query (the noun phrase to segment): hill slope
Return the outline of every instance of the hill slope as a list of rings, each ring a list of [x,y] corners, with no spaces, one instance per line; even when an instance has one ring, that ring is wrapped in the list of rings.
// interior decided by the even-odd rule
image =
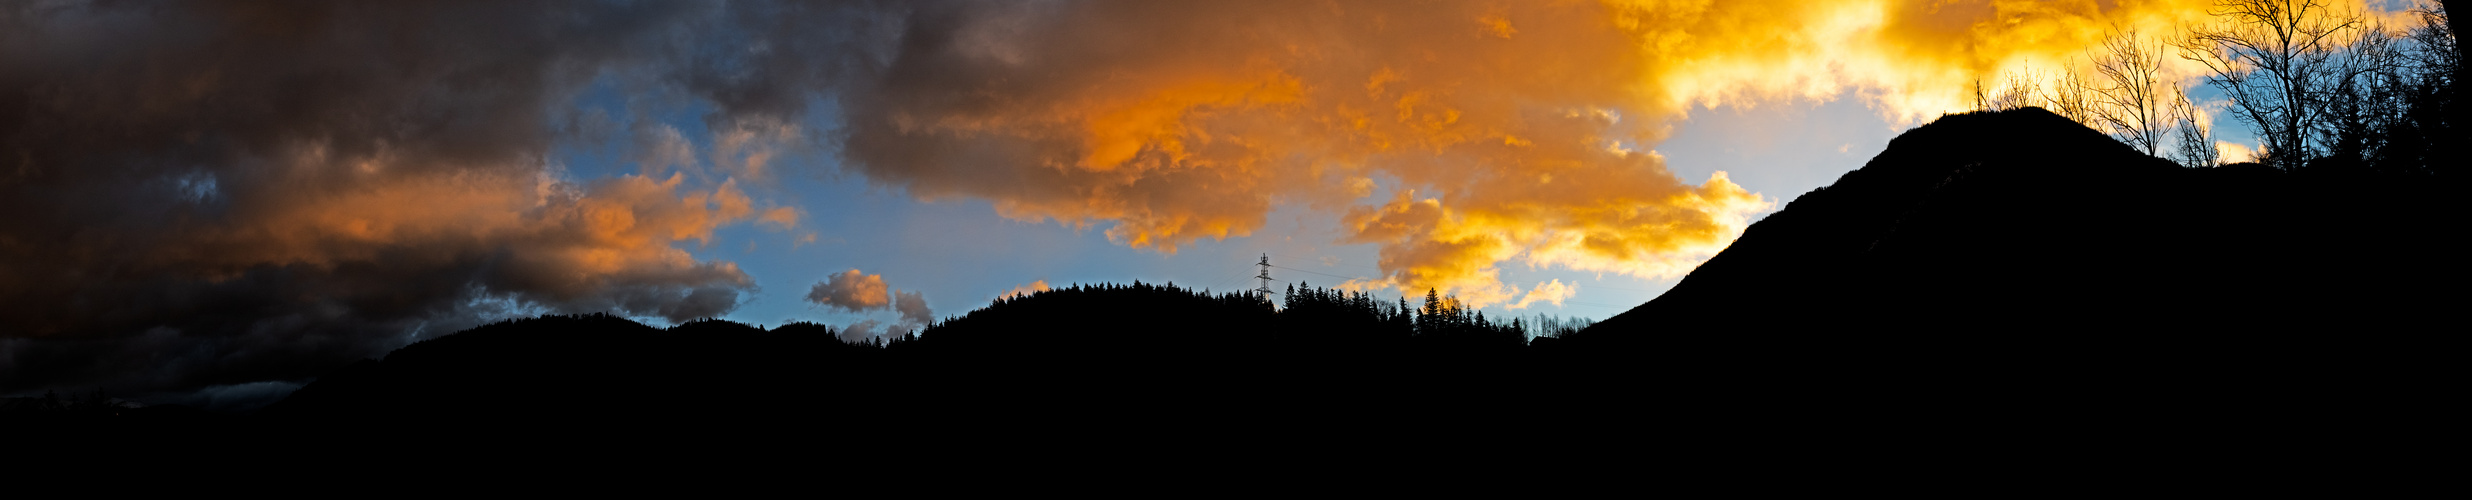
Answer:
[[[2118,363],[2195,370],[2224,363],[2262,365],[2308,358],[2307,363],[2416,356],[2413,349],[2453,344],[2456,329],[2439,325],[2463,273],[2443,242],[2462,224],[2447,188],[2419,179],[2334,171],[2284,173],[2249,165],[2190,170],[2144,154],[2047,111],[2032,109],[1948,116],[1903,134],[1871,162],[1751,226],[1740,239],[1657,299],[1595,325],[1572,340],[1591,349],[1649,354],[1652,363],[1705,366],[1744,365],[1813,372],[1882,365],[2028,371],[2073,363]],[[2340,361],[2350,368],[2375,363]]]

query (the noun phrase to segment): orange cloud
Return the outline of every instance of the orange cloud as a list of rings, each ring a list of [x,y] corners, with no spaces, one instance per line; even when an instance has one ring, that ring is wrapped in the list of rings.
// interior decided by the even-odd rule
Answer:
[[[874,104],[853,109],[845,153],[871,178],[903,184],[922,198],[964,196],[990,199],[1007,218],[1105,225],[1112,241],[1170,253],[1199,239],[1244,236],[1260,228],[1273,202],[1299,202],[1345,214],[1364,231],[1348,240],[1383,245],[1383,267],[1399,285],[1444,284],[1464,295],[1491,281],[1490,267],[1565,231],[1642,231],[1644,222],[1560,215],[1511,227],[1503,223],[1571,204],[1548,198],[1593,195],[1531,186],[1559,175],[1571,189],[1599,182],[1640,189],[1608,202],[1657,205],[1638,209],[1681,221],[1687,212],[1732,206],[1678,206],[1691,190],[1646,155],[1612,152],[1609,145],[1652,135],[1617,119],[1627,106],[1642,105],[1638,53],[1604,6],[1590,4],[1370,3],[1275,2],[1177,3],[1128,2],[1065,7],[1061,13],[1024,17],[999,12],[912,35],[953,40],[900,54]],[[1389,207],[1357,205],[1386,181],[1428,196]]]
[[[1443,288],[1479,305],[1516,299],[1495,278],[1496,264],[1542,249],[1534,262],[1622,270],[1641,268],[1626,262],[1721,246],[1767,201],[1720,179],[1695,187],[1674,178],[1654,155],[1618,150],[1614,144],[1652,140],[1659,132],[1653,120],[1623,121],[1622,116],[1664,116],[1676,111],[1642,87],[1656,76],[1612,7],[1591,3],[1103,3],[1024,18],[998,12],[916,35],[954,40],[901,54],[874,104],[853,109],[846,152],[869,177],[904,184],[922,198],[965,196],[991,199],[1005,217],[1083,225],[1106,223],[1111,240],[1170,253],[1199,239],[1244,236],[1260,228],[1273,202],[1299,202],[1341,214],[1351,242],[1380,244],[1386,285]],[[1400,187],[1400,200],[1382,206],[1361,205],[1386,181]]]
[[[1973,82],[2040,68],[2047,80],[2062,69],[2082,66],[2086,51],[2114,29],[2133,29],[2148,33],[2174,33],[2187,24],[2206,21],[2209,0],[2111,1],[1989,1],[1927,2],[1861,1],[1829,2],[1746,1],[1695,5],[1691,2],[1610,1],[1624,25],[1642,39],[1642,53],[1658,76],[1648,87],[1665,105],[1746,106],[1781,99],[1829,100],[1852,94],[1866,100],[1893,119],[1909,123],[1969,107]],[[2195,77],[2198,68],[2174,60],[2170,74],[2180,78]]]
[[[1574,286],[1566,285],[1557,279],[1539,283],[1517,301],[1505,307],[1512,309],[1519,309],[1527,307],[1535,302],[1542,301],[1558,306],[1566,299],[1576,295],[1578,289]]]
[[[635,310],[606,293],[638,284],[666,283],[750,287],[753,281],[728,262],[699,262],[674,244],[685,241],[709,242],[715,229],[750,218],[752,201],[730,181],[710,190],[683,190],[679,175],[660,181],[638,176],[616,177],[578,186],[543,176],[494,175],[474,170],[384,176],[338,189],[259,194],[235,205],[231,224],[186,226],[172,238],[186,243],[164,247],[149,257],[148,264],[221,281],[264,266],[304,266],[320,269],[378,264],[411,268],[453,268],[477,253],[493,253],[505,265],[483,282],[507,292],[531,293],[538,302],[581,310]],[[382,171],[402,169],[381,159],[367,161]],[[332,160],[311,155],[299,159],[310,164]],[[718,314],[726,307],[681,316]]]
[[[853,269],[828,276],[826,280],[815,283],[805,297],[809,302],[854,313],[883,309],[894,310],[907,325],[925,325],[933,320],[933,315],[921,292],[893,290],[881,275],[869,275]]]
[[[806,297],[810,302],[854,312],[890,307],[893,301],[892,291],[881,275],[866,275],[855,269],[851,269],[842,273],[829,275],[826,280],[814,284]]]
[[[775,207],[764,211],[757,219],[758,223],[776,230],[788,230],[796,227],[799,219],[799,212],[794,207]]]
[[[1000,294],[998,300],[1009,299],[1028,295],[1038,292],[1047,291],[1051,289],[1049,285],[1043,280],[1035,280],[1033,283],[1017,286]]]
[[[1752,106],[1781,101],[1859,98],[1893,121],[1911,123],[1970,107],[1974,82],[2032,71],[2046,79],[2083,64],[2085,53],[2115,29],[2167,34],[2208,19],[2206,0],[2097,1],[1800,1],[1608,0],[1600,2],[1331,2],[1270,0],[1235,2],[1085,2],[931,12],[938,22],[913,25],[876,86],[850,102],[845,152],[852,168],[926,198],[988,198],[1006,218],[1105,227],[1114,242],[1172,253],[1199,240],[1245,236],[1261,228],[1273,203],[1302,204],[1339,217],[1346,242],[1378,244],[1384,277],[1355,285],[1447,289],[1476,305],[1511,302],[1520,290],[1495,278],[1503,262],[1650,277],[1679,276],[1723,248],[1774,201],[1718,175],[1695,184],[1676,178],[1647,146],[1661,139],[1673,121],[1697,106]],[[2175,58],[2165,75],[2185,86],[2198,70]],[[1372,198],[1387,185],[1396,199]]]

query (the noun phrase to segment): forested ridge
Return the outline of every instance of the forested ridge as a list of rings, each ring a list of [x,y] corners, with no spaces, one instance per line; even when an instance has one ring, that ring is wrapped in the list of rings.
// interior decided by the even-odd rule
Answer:
[[[839,401],[945,399],[957,393],[995,400],[1029,397],[1076,399],[1096,405],[1151,391],[1218,393],[1262,391],[1316,392],[1310,385],[1339,373],[1376,374],[1405,370],[1431,372],[1404,380],[1396,390],[1425,389],[1406,382],[1460,378],[1458,373],[1489,371],[1516,363],[1527,340],[1523,321],[1495,323],[1445,297],[1430,296],[1423,306],[1377,301],[1367,295],[1309,287],[1292,290],[1277,302],[1249,293],[1205,293],[1169,285],[1139,283],[1072,286],[1009,298],[911,334],[846,344],[832,327],[800,322],[767,329],[710,319],[661,329],[610,316],[549,316],[505,322],[408,346],[385,358],[341,370],[265,411],[272,418],[401,418],[414,413],[449,419],[512,414],[605,412],[608,405],[662,394],[745,402],[760,408],[805,406],[812,397]],[[1189,398],[1165,393],[1159,402]]]

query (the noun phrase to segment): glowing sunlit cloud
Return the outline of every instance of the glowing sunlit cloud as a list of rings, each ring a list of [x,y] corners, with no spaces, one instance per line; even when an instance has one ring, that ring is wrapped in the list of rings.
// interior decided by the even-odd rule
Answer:
[[[451,171],[432,174],[411,173],[374,178],[347,189],[248,193],[250,202],[234,208],[228,223],[189,225],[168,236],[187,243],[160,249],[141,263],[213,280],[229,279],[265,266],[296,266],[325,270],[376,263],[411,269],[455,269],[478,255],[491,255],[501,264],[474,283],[562,311],[610,311],[682,319],[717,315],[734,308],[739,291],[752,287],[752,280],[730,262],[699,262],[674,244],[686,241],[709,242],[715,229],[748,219],[752,202],[729,181],[711,190],[685,189],[678,175],[660,181],[634,175],[578,185],[543,176],[528,179]],[[305,167],[336,162],[325,150],[312,148],[291,157]],[[382,171],[422,172],[382,157],[358,161]]]
[[[1566,285],[1557,279],[1538,283],[1516,301],[1506,306],[1510,309],[1522,309],[1540,301],[1547,302],[1560,307],[1565,300],[1576,295],[1578,291],[1576,286]]]
[[[933,314],[921,292],[893,290],[881,275],[865,274],[855,268],[844,272],[828,275],[825,280],[814,283],[804,298],[818,305],[855,313],[861,313],[876,310],[890,310],[896,312],[907,325],[923,325],[933,320]]]
[[[2227,164],[2257,161],[2257,151],[2250,146],[2228,141],[2216,141],[2215,145],[2221,162]]]
[[[805,299],[819,305],[855,312],[888,308],[893,300],[890,287],[881,276],[864,274],[855,268],[841,273],[828,275],[826,280],[818,282],[811,286]]]
[[[1344,241],[1377,244],[1384,276],[1355,285],[1447,289],[1480,306],[1514,299],[1496,277],[1501,262],[1649,277],[1676,277],[1720,250],[1756,215],[1776,203],[1718,176],[1696,186],[1680,182],[1654,154],[1625,152],[1608,144],[1651,144],[1693,106],[1752,106],[1784,100],[1862,99],[1893,120],[1910,123],[1970,107],[1974,83],[2032,69],[2057,76],[2116,29],[2165,34],[2206,18],[2207,1],[2139,2],[1763,2],[1631,1],[1538,3],[1434,2],[1109,2],[948,12],[950,22],[920,27],[911,43],[894,56],[887,81],[852,110],[846,151],[858,170],[926,198],[985,197],[1007,218],[1106,227],[1106,236],[1125,245],[1171,253],[1200,239],[1244,236],[1260,228],[1273,202],[1296,202],[1340,216]],[[1416,198],[1381,202],[1369,199],[1384,184]],[[2178,82],[2197,73],[2176,60],[2166,70]]]
[[[1242,236],[1260,228],[1273,202],[1298,202],[1343,215],[1347,241],[1378,244],[1387,286],[1442,288],[1477,306],[1516,300],[1518,289],[1496,280],[1495,266],[1569,233],[1606,245],[1549,247],[1547,262],[1560,263],[1721,244],[1739,227],[1721,227],[1764,200],[1722,181],[1695,187],[1675,179],[1653,155],[1621,151],[1608,144],[1653,138],[1657,123],[1621,120],[1622,115],[1669,115],[1638,90],[1646,75],[1631,36],[1618,29],[1609,8],[1594,4],[1232,2],[1159,4],[1135,2],[1062,7],[1056,12],[967,12],[945,32],[912,33],[954,43],[912,45],[887,72],[898,76],[854,110],[845,151],[870,178],[898,183],[924,198],[963,196],[990,199],[1003,216],[1076,225],[1108,224],[1105,235],[1128,246],[1172,252],[1199,239]],[[1380,206],[1357,205],[1388,180],[1425,198]],[[1684,231],[1664,237],[1640,232]]]
[[[792,207],[776,207],[765,210],[757,219],[758,224],[774,230],[784,231],[795,228],[798,224],[799,214],[798,210]]]
[[[1617,146],[1654,144],[1692,108],[1854,98],[1896,123],[1914,123],[1972,107],[1976,84],[2019,74],[2046,81],[2085,67],[2088,51],[2119,30],[2166,36],[2209,19],[2206,0],[2091,2],[1691,1],[1611,0],[1603,2],[1103,2],[934,10],[935,23],[915,25],[874,88],[851,101],[844,151],[852,169],[926,199],[983,198],[1008,218],[1097,227],[1119,244],[1170,253],[1199,240],[1244,236],[1260,229],[1274,204],[1301,205],[1339,218],[1342,242],[1376,244],[1383,276],[1350,286],[1443,289],[1476,306],[1512,302],[1518,289],[1498,280],[1501,262],[1656,278],[1679,276],[1722,249],[1774,201],[1718,175],[1694,186],[1675,178],[1658,156]],[[2186,86],[2201,72],[2192,62],[2166,58],[2166,79]]]
[[[1031,283],[1017,286],[998,295],[998,300],[1005,300],[1026,296],[1038,292],[1048,291],[1051,290],[1050,285],[1043,280],[1036,280]]]

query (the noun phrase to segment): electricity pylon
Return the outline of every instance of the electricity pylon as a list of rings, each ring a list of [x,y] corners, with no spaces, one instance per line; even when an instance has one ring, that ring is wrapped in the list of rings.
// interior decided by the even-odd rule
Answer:
[[[1271,265],[1268,261],[1267,254],[1264,253],[1259,264],[1260,268],[1260,272],[1256,277],[1260,283],[1259,287],[1255,290],[1259,296],[1267,300],[1273,292],[1270,286],[1271,279],[1269,272]]]

